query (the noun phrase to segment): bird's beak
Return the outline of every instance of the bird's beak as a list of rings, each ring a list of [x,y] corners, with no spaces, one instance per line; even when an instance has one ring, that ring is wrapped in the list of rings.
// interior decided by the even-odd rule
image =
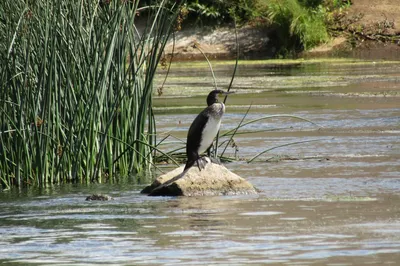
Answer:
[[[232,91],[228,91],[230,92],[224,92],[220,94],[222,95],[227,95],[235,93]]]

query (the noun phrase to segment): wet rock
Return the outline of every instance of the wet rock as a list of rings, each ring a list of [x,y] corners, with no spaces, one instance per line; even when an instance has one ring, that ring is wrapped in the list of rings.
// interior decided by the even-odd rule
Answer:
[[[211,163],[207,163],[205,168],[201,171],[196,167],[192,167],[183,177],[163,187],[158,187],[162,184],[179,175],[183,172],[184,166],[178,168],[158,177],[151,185],[143,189],[141,193],[147,193],[151,196],[206,196],[225,195],[258,194],[254,186],[244,179],[228,170],[227,168],[222,165]]]
[[[100,201],[104,201],[113,200],[113,198],[111,196],[107,195],[98,194],[94,194],[86,197],[86,201],[93,201],[95,200]]]

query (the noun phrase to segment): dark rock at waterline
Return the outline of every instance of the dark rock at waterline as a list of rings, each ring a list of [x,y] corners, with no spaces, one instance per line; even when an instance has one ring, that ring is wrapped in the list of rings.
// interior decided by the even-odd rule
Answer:
[[[95,201],[93,200],[101,201],[106,201],[115,199],[111,197],[111,196],[99,194],[94,194],[86,197],[86,201]]]
[[[151,196],[206,196],[227,195],[258,194],[254,186],[244,179],[228,170],[227,168],[222,165],[211,163],[207,163],[205,168],[201,171],[196,167],[192,167],[183,177],[162,188],[155,190],[154,189],[182,173],[184,166],[178,168],[158,177],[153,183],[142,190],[141,193],[149,194]]]

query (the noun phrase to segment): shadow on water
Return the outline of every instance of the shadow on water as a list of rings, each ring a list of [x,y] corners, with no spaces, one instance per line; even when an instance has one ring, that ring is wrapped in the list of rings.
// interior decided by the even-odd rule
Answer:
[[[0,194],[0,263],[11,265],[241,265],[249,264],[330,265],[398,264],[400,260],[400,148],[399,64],[393,63],[331,63],[296,64],[290,67],[281,67],[256,64],[242,66],[237,77],[237,95],[228,99],[227,113],[224,119],[223,130],[230,130],[238,124],[250,103],[254,106],[247,119],[256,119],[269,114],[289,114],[303,117],[315,122],[318,126],[291,118],[273,118],[249,125],[245,130],[258,133],[236,135],[239,161],[225,165],[232,171],[246,178],[262,191],[256,196],[184,198],[152,198],[138,193],[143,186],[130,179],[121,184],[80,186],[68,185],[40,191],[5,191]],[[184,139],[188,128],[196,113],[205,106],[204,97],[211,87],[206,69],[181,67],[164,89],[164,95],[156,99],[158,131]],[[264,149],[286,143],[312,139],[318,141],[283,147],[264,154],[257,162],[249,164],[244,161]],[[225,65],[215,68],[220,85],[229,81],[230,67]],[[104,193],[114,197],[112,201],[85,201],[86,196],[94,193]],[[172,143],[162,148],[172,149],[181,144]],[[234,157],[234,149],[229,149],[226,154]],[[185,90],[174,90],[185,83]],[[186,92],[195,92],[194,96],[188,98]]]

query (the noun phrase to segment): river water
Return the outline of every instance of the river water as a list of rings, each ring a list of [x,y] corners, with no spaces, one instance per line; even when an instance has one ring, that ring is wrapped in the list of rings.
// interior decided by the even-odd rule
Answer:
[[[0,192],[0,264],[9,265],[264,265],[367,265],[400,265],[400,62],[336,61],[313,61],[291,64],[257,62],[245,64],[239,67],[233,90],[237,93],[229,98],[222,128],[223,132],[236,127],[243,118],[248,106],[253,105],[244,121],[275,115],[250,124],[243,128],[234,138],[236,146],[227,148],[224,156],[236,158],[235,162],[225,163],[226,167],[248,180],[260,190],[257,196],[185,197],[149,197],[139,193],[145,184],[139,184],[131,177],[112,185],[66,185],[45,190],[9,191]],[[212,78],[206,66],[186,63],[174,67],[160,97],[155,98],[157,126],[160,137],[171,135],[162,147],[166,151],[182,146],[188,127],[195,116],[205,105],[205,96],[212,87]],[[224,88],[229,82],[233,64],[216,64],[214,68],[218,84]],[[104,193],[114,197],[112,201],[85,201],[86,196],[94,193]],[[274,148],[249,163],[249,159],[269,148]],[[159,85],[165,72],[161,71],[157,80]],[[174,165],[165,165],[164,170],[172,169]],[[311,121],[299,120],[297,116]]]

